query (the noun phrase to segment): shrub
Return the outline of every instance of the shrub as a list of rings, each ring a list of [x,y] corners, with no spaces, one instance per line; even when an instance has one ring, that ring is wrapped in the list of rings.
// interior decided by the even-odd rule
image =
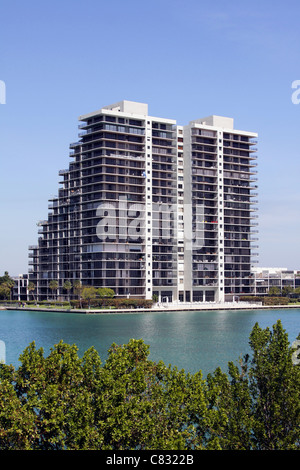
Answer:
[[[240,301],[251,302],[255,303],[256,302],[262,302],[263,300],[263,298],[259,296],[244,295],[240,297]]]
[[[273,305],[287,305],[289,302],[289,298],[285,297],[264,297],[263,300],[263,304],[266,305],[272,306]]]
[[[153,304],[152,300],[141,299],[137,299],[131,298],[132,299],[122,298],[108,298],[104,299],[94,299],[90,300],[90,308],[112,308],[123,309],[144,308],[151,308]],[[72,307],[77,309],[81,308],[88,309],[89,307],[89,301],[82,299],[81,301],[77,300],[71,300],[70,303]]]

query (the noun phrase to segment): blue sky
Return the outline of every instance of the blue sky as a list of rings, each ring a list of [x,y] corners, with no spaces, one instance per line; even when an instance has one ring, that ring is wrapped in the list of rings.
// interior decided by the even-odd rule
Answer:
[[[147,2],[132,0],[84,0],[54,0],[50,2],[15,0],[1,0],[0,59],[0,79],[6,83],[6,104],[0,104],[0,210],[1,220],[0,243],[0,274],[6,270],[12,275],[28,272],[28,245],[37,244],[37,221],[47,218],[49,197],[58,193],[58,171],[69,166],[69,144],[77,140],[78,116],[124,99],[148,103],[150,115],[175,119],[181,124],[212,114],[234,117],[236,128],[259,133],[259,264],[300,269],[299,235],[300,231],[300,158],[300,106],[292,103],[292,82],[300,79],[300,54],[299,1],[256,0],[249,2],[216,0],[212,2],[197,0],[154,0]]]

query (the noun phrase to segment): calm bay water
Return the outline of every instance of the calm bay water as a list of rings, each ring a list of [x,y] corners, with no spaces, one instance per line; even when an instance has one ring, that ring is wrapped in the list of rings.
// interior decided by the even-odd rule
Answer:
[[[248,343],[250,332],[257,321],[262,328],[271,327],[280,319],[289,337],[290,344],[294,341],[300,332],[300,309],[279,310],[224,311],[177,312],[118,314],[84,315],[72,313],[40,312],[22,310],[0,311],[0,340],[5,343],[6,363],[20,366],[19,355],[34,340],[37,348],[44,347],[45,356],[49,354],[51,348],[61,340],[69,344],[76,344],[80,356],[91,346],[97,348],[103,363],[107,357],[107,351],[112,343],[125,344],[132,338],[144,340],[150,347],[150,359],[157,361],[162,359],[165,363],[193,373],[201,369],[205,376],[219,366],[227,373],[227,361],[237,361],[240,356],[250,351]]]

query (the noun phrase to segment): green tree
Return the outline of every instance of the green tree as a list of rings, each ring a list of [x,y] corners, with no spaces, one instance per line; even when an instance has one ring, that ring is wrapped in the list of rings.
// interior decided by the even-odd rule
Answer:
[[[141,340],[130,340],[129,344],[122,346],[112,345],[106,362],[103,367],[97,352],[92,347],[85,353],[82,359],[78,357],[77,348],[61,342],[52,349],[48,357],[44,357],[42,348],[37,350],[32,342],[20,357],[21,365],[16,372],[4,364],[0,369],[0,398],[11,397],[1,401],[2,411],[0,415],[0,450],[5,449],[12,445],[14,449],[52,450],[73,449],[178,449],[183,448],[190,433],[186,426],[188,414],[186,405],[189,391],[189,384],[185,372],[167,367],[161,362],[156,364],[148,359],[149,349]],[[6,418],[6,412],[12,409],[17,409],[17,420],[14,425],[11,418]],[[200,408],[197,391],[196,405]]]
[[[6,283],[2,283],[1,285],[0,283],[0,298],[3,299],[8,300],[10,297],[10,292],[11,292],[10,288]]]
[[[22,403],[17,394],[13,382],[12,373],[8,374],[2,370],[0,388],[0,450],[33,450],[33,442],[39,438],[34,422],[34,413]],[[11,375],[11,379],[3,377],[3,375]],[[2,368],[7,366],[2,365]]]
[[[253,357],[249,373],[251,394],[253,399],[254,439],[254,447],[260,450],[289,450],[298,449],[300,444],[300,371],[299,366],[294,366],[292,358],[293,351],[288,342],[288,336],[279,320],[273,327],[273,332],[268,328],[262,330],[257,323],[250,334],[250,343],[253,353]]]
[[[293,289],[291,286],[287,285],[282,288],[282,293],[281,291],[282,296],[287,297],[289,297],[291,293],[292,295]]]
[[[64,282],[63,289],[67,291],[68,293],[68,299],[70,302],[70,290],[72,289],[72,285],[70,281],[69,282],[68,280]]]
[[[29,282],[27,288],[27,289],[30,294],[31,291],[34,299],[35,302],[35,297],[34,292],[36,288],[36,286],[33,282]]]
[[[243,372],[241,373],[237,365],[233,363],[229,363],[229,376],[217,368],[214,374],[208,374],[207,381],[208,390],[207,395],[210,410],[211,410],[209,426],[210,431],[207,435],[206,444],[206,448],[212,450],[251,450],[251,428],[252,424],[251,413],[251,398],[248,385],[248,381]]]
[[[49,284],[49,287],[50,289],[53,293],[53,299],[55,295],[55,291],[57,295],[58,283],[58,281],[56,280],[51,280]]]
[[[3,276],[0,276],[0,284],[5,283],[9,283],[10,281],[10,283],[14,282],[12,278],[9,275],[8,271],[5,271]]]
[[[91,300],[93,300],[96,298],[97,292],[96,288],[92,287],[84,287],[82,291],[82,297],[83,299],[88,301],[88,305],[90,309],[90,306]]]
[[[268,295],[273,296],[277,296],[281,295],[281,292],[279,287],[275,286],[271,286],[269,289]]]
[[[97,351],[91,347],[80,359],[77,347],[60,342],[52,348],[50,354],[45,358],[43,348],[37,349],[32,342],[20,357],[20,365],[17,370],[5,364],[0,364],[0,450],[10,449],[51,450],[126,450],[143,449],[178,450],[182,449],[241,450],[299,449],[300,443],[300,396],[300,368],[294,354],[300,357],[300,350],[289,346],[286,334],[279,321],[270,331],[255,325],[250,336],[251,353],[237,362],[228,364],[228,375],[218,368],[204,379],[201,372],[189,374],[182,370],[149,360],[149,347],[141,340],[130,340],[127,345],[120,346],[113,344],[109,350],[106,362],[102,364]]]
[[[107,288],[98,288],[97,290],[97,294],[101,299],[106,298],[113,298],[115,295],[115,293],[113,289]]]
[[[83,287],[80,281],[78,280],[77,279],[74,283],[74,292],[75,294],[78,298],[80,302],[80,307],[82,307],[81,298],[82,300],[82,293]]]
[[[77,354],[77,348],[60,342],[51,351],[48,357],[44,358],[42,348],[37,350],[33,342],[20,357],[22,364],[16,374],[11,376],[11,380],[15,385],[15,396],[19,399],[23,409],[28,411],[29,415],[27,419],[31,424],[27,434],[21,435],[24,441],[33,450],[39,449],[48,450],[80,449],[93,448],[95,435],[93,428],[94,423],[92,419],[93,408],[91,404],[93,398],[84,385],[84,370],[81,365],[81,361]],[[4,443],[7,434],[3,432]]]
[[[296,287],[294,290],[294,294],[296,294],[299,298],[300,294],[300,287]]]
[[[5,299],[8,299],[12,300],[12,291],[15,284],[15,282],[9,275],[8,271],[5,271],[4,276],[1,276],[0,279],[0,296]]]

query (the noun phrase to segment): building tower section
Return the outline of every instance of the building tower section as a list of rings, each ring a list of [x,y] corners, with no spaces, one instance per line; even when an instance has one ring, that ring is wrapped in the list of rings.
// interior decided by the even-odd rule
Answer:
[[[233,119],[217,116],[210,116],[192,122],[184,128],[184,178],[185,242],[184,259],[185,301],[232,301],[236,296],[253,293],[253,281],[251,273],[252,255],[253,228],[257,224],[254,205],[257,201],[253,198],[256,194],[255,146],[257,134],[233,130]],[[191,238],[188,237],[187,227],[191,227]]]
[[[152,266],[153,277],[152,281],[153,293],[159,301],[171,301],[178,300],[177,257],[177,161],[176,132],[175,121],[171,121],[152,119],[152,234]],[[151,178],[147,183],[151,183]]]
[[[40,222],[40,236],[38,245],[30,247],[31,279],[36,283],[39,300],[51,298],[51,280],[59,284],[52,293],[61,298],[66,295],[64,287],[67,280],[73,284],[77,281],[84,286],[112,288],[117,296],[123,297],[152,298],[154,286],[157,296],[169,296],[171,301],[177,296],[177,257],[175,217],[177,197],[176,180],[176,158],[175,121],[148,116],[148,105],[141,103],[123,101],[79,117],[79,141],[70,145],[72,161],[68,169],[58,172],[62,179],[58,195],[50,199],[48,219]]]
[[[223,182],[224,214],[224,264],[225,286],[225,295],[228,300],[233,300],[241,294],[254,294],[254,279],[251,268],[257,261],[256,257],[258,253],[254,250],[258,249],[257,240],[258,227],[257,202],[257,154],[257,134],[227,129],[223,131]]]
[[[145,237],[145,197],[146,193],[145,176],[145,118],[131,109],[130,116],[124,112],[124,103],[117,103],[98,112],[79,117],[82,122],[80,128],[84,131],[80,134],[81,140],[78,146],[79,160],[81,164],[81,206],[80,210],[81,228],[81,261],[80,280],[83,285],[112,288],[117,295],[124,296],[145,297],[145,271],[144,267],[146,254]]]

